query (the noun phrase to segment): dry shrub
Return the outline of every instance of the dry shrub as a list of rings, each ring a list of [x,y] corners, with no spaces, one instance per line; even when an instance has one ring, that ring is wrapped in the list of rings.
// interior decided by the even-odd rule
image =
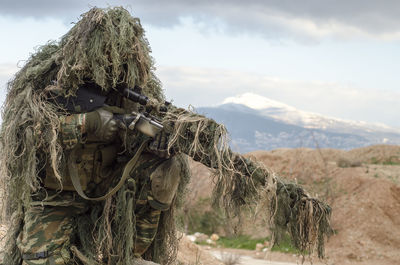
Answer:
[[[339,158],[336,163],[338,167],[342,168],[355,167],[359,167],[363,164],[360,161],[356,160],[351,160],[347,158],[342,158],[344,157],[340,158]]]

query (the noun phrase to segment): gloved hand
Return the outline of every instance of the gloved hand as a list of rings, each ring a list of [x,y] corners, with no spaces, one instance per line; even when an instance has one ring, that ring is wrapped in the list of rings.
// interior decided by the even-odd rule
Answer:
[[[160,157],[165,158],[169,158],[170,156],[170,154],[168,154],[168,134],[163,131],[161,131],[161,132],[157,134],[152,142],[150,142],[149,147],[150,148],[148,148],[150,152]]]
[[[91,112],[87,113],[85,119],[86,133],[92,133],[98,137],[102,141],[109,142],[113,140],[116,135],[118,128],[116,120],[113,119],[113,114],[107,110],[101,109]]]

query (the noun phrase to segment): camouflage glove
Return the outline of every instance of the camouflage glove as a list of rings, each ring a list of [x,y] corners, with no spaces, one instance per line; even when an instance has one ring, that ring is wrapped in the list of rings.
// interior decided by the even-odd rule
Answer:
[[[92,133],[96,136],[102,141],[109,142],[113,140],[116,135],[118,129],[117,122],[113,118],[113,114],[107,110],[101,109],[97,110],[86,114],[85,123],[87,133]]]
[[[165,158],[169,158],[170,156],[170,154],[168,152],[168,134],[163,131],[161,131],[161,132],[157,134],[152,142],[151,141],[148,148],[149,152],[150,152],[160,157]]]

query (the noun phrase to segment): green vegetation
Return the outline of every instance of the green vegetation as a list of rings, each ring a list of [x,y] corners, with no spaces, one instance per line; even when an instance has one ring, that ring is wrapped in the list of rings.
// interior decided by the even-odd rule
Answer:
[[[356,160],[353,161],[346,158],[339,158],[336,162],[337,166],[342,168],[355,167],[359,167],[363,164],[360,161]]]
[[[396,156],[391,156],[390,158],[382,162],[383,165],[400,165],[400,158]]]
[[[390,156],[389,158],[381,159],[377,159],[376,157],[372,157],[370,160],[370,163],[373,164],[390,165],[400,165],[400,156]]]
[[[265,241],[270,242],[270,240],[268,237],[262,238],[250,238],[250,236],[244,235],[240,235],[235,237],[221,237],[217,242],[218,245],[222,247],[229,248],[241,249],[254,250],[256,249],[256,244],[259,243],[263,244]],[[301,254],[301,252],[295,248],[290,239],[289,235],[285,235],[282,239],[280,243],[273,246],[271,250],[286,253]],[[305,254],[307,253],[302,253]]]
[[[398,176],[393,176],[389,175],[388,178],[390,180],[394,183],[397,184],[399,183]]]
[[[373,164],[379,164],[379,160],[375,157],[373,157],[370,159],[370,163]]]
[[[259,243],[263,244],[265,241],[270,242],[270,238],[267,237],[263,238],[252,238],[247,235],[240,235],[233,237],[222,237],[217,241],[217,245],[226,248],[254,250],[256,249],[256,245]],[[302,254],[299,250],[296,249],[290,240],[289,236],[287,234],[281,241],[280,243],[273,246],[271,250],[274,251],[286,253]],[[204,242],[196,242],[197,244],[204,245],[209,245]],[[303,253],[304,255],[308,253]]]
[[[221,237],[217,242],[217,244],[225,248],[245,249],[250,250],[255,250],[256,248],[256,244],[259,243],[263,244],[265,241],[269,241],[269,238],[264,238],[254,239],[249,237],[251,236],[243,235],[238,235],[240,236],[232,237]]]
[[[305,255],[308,253],[304,252],[304,253],[301,252],[297,249],[295,247],[292,243],[288,234],[285,234],[285,235],[281,240],[279,243],[274,245],[271,250],[285,253],[301,254]]]
[[[210,235],[213,233],[219,233],[221,230],[228,229],[226,226],[226,218],[224,214],[222,209],[214,209],[210,206],[211,204],[211,198],[204,198],[199,200],[199,201],[192,205],[184,205],[182,209],[178,212],[178,222],[181,227],[185,228],[187,234],[192,234],[198,232]]]

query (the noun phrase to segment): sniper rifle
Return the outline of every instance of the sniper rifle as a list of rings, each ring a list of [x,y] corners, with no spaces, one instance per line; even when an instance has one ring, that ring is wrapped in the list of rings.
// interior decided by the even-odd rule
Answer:
[[[160,132],[163,128],[161,121],[149,114],[149,113],[154,106],[151,106],[150,101],[147,96],[140,94],[141,88],[136,85],[134,89],[128,88],[120,88],[106,94],[103,93],[100,88],[88,85],[86,85],[78,89],[75,95],[67,98],[57,95],[55,95],[51,100],[71,114],[90,112],[100,108],[103,108],[112,110],[114,106],[115,100],[119,95],[139,104],[145,108],[143,112],[132,112],[128,114],[122,113],[115,113],[113,118],[123,123],[128,128],[131,130],[135,129],[150,137],[154,138],[156,134]],[[159,107],[158,112],[164,112],[167,110],[166,105],[170,104],[169,102],[165,102],[165,106]]]

